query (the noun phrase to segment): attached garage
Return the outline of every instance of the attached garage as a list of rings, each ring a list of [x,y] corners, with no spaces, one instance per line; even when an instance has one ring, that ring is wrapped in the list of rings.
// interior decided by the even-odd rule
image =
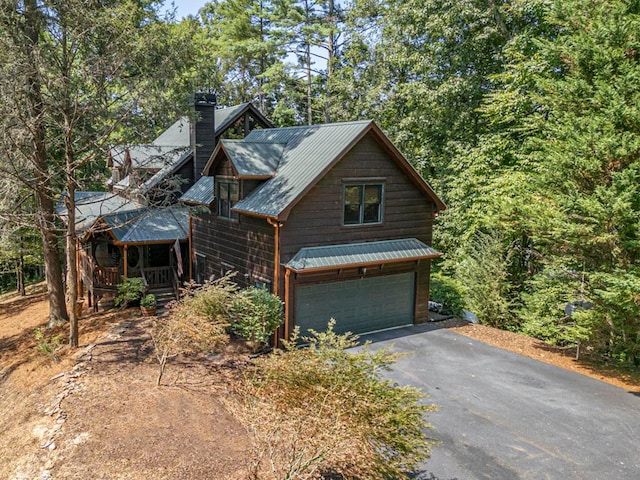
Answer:
[[[399,274],[301,286],[296,289],[295,319],[302,335],[306,334],[310,328],[319,331],[326,329],[327,323],[332,317],[336,320],[335,332],[342,333],[349,331],[356,334],[406,325],[413,323],[414,311],[415,272]]]
[[[357,334],[407,325],[415,322],[416,298],[420,293],[418,279],[420,271],[419,266],[421,261],[441,255],[418,239],[403,239],[302,248],[285,266],[287,270],[285,285],[291,304],[286,301],[287,319],[286,331],[290,331],[294,325],[298,326],[302,335],[306,335],[309,329],[320,331],[325,330],[328,322],[333,317],[336,321],[335,329],[339,334],[348,331]]]

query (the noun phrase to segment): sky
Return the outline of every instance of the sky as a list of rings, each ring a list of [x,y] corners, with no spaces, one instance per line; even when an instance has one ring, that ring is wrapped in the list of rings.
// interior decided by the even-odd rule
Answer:
[[[165,4],[164,6],[166,10],[170,10],[172,7],[172,2],[177,8],[177,13],[176,18],[180,19],[188,15],[196,15],[198,11],[208,0],[165,0]]]

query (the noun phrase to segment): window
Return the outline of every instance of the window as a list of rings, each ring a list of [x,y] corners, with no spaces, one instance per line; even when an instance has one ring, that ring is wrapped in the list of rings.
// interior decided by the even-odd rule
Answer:
[[[231,210],[239,198],[239,187],[237,181],[221,179],[217,181],[217,212],[218,216],[235,219],[239,216]]]
[[[383,188],[382,184],[364,184],[360,185],[344,185],[344,225],[371,224],[382,222],[382,200]]]

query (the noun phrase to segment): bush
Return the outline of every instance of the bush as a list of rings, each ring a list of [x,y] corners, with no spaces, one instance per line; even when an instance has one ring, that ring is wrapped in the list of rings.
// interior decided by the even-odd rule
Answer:
[[[234,296],[232,310],[232,329],[235,333],[251,342],[256,350],[265,344],[283,322],[283,303],[278,297],[264,289],[251,287],[239,292]]]
[[[237,286],[231,282],[229,276],[226,276],[212,283],[207,283],[175,303],[170,310],[168,317],[157,321],[152,331],[152,337],[159,366],[157,384],[160,385],[168,360],[180,354],[187,354],[214,351],[229,342],[229,335],[227,331],[230,325],[229,320],[230,314],[229,309],[232,302],[232,297],[237,290]]]
[[[123,280],[121,284],[117,288],[118,295],[115,297],[114,304],[117,307],[127,308],[129,306],[139,304],[139,303],[145,292],[145,286],[142,278],[128,278]]]
[[[374,352],[366,345],[355,353],[344,350],[356,345],[356,336],[334,334],[332,319],[326,332],[312,332],[312,336],[303,338],[311,345],[306,349],[296,349],[297,331],[285,351],[277,351],[272,355],[260,358],[249,371],[230,406],[233,412],[246,427],[252,442],[251,470],[252,478],[271,479],[349,478],[386,479],[403,479],[428,457],[430,443],[423,431],[428,427],[424,414],[434,408],[423,403],[424,395],[416,388],[399,386],[381,378],[381,372],[389,368],[398,356],[385,349]]]
[[[152,293],[150,293],[146,295],[140,300],[140,306],[148,309],[156,307],[156,296]]]
[[[464,307],[464,289],[460,282],[450,277],[445,276],[442,272],[437,272],[431,276],[430,288],[431,300],[443,305],[443,313],[459,316],[462,314]]]

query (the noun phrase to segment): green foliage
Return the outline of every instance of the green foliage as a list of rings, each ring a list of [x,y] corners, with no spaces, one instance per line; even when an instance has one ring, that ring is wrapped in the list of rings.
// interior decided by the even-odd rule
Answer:
[[[36,349],[42,354],[54,360],[58,360],[57,352],[62,348],[64,334],[52,335],[46,329],[41,327],[34,330],[34,335],[36,342]]]
[[[431,300],[442,304],[444,313],[455,315],[461,315],[464,308],[464,289],[462,285],[459,281],[440,272],[431,275],[430,288]]]
[[[191,354],[201,352],[212,352],[227,344],[230,340],[228,332],[231,305],[233,295],[237,292],[237,287],[230,279],[230,274],[213,282],[207,283],[198,289],[192,290],[178,302],[171,307],[168,317],[162,318],[157,320],[152,332],[152,337],[159,366],[157,384],[160,385],[168,360],[181,354]]]
[[[122,283],[117,288],[118,293],[114,300],[114,305],[117,307],[127,308],[129,306],[140,304],[139,303],[145,292],[145,287],[143,279],[139,277],[135,277],[131,278],[123,279]]]
[[[636,267],[628,271],[620,270],[609,273],[601,273],[592,275],[590,292],[595,304],[594,309],[580,312],[578,316],[580,320],[593,326],[589,340],[589,344],[599,353],[603,356],[636,368],[640,367],[640,272]]]
[[[152,308],[156,307],[156,298],[155,294],[151,293],[150,293],[146,295],[140,300],[140,306],[146,308]]]
[[[520,313],[521,331],[526,334],[540,339],[551,344],[563,346],[577,345],[589,338],[591,322],[577,314],[567,317],[564,311],[565,306],[570,302],[583,299],[583,284],[579,273],[564,271],[555,272],[551,269],[547,269],[544,273],[533,277],[528,285],[529,292],[522,293],[523,307]]]
[[[297,349],[295,336],[284,351],[259,359],[246,378],[233,409],[250,433],[253,448],[252,473],[256,478],[332,478],[403,479],[428,457],[430,443],[423,432],[428,426],[424,415],[435,408],[424,403],[424,394],[414,388],[399,386],[382,378],[382,372],[390,368],[398,356],[385,349],[374,351],[367,345],[349,353],[345,349],[356,345],[356,338],[349,334],[337,335],[333,330],[333,319],[325,332],[315,332],[308,338],[309,348]]]
[[[501,237],[496,234],[491,235],[478,232],[469,248],[463,260],[458,266],[456,273],[457,280],[465,286],[465,303],[469,310],[476,314],[479,320],[483,324],[505,328],[512,326],[513,322],[513,316],[511,312],[512,304],[509,294],[508,272],[509,254],[502,242]]]
[[[240,291],[233,297],[232,314],[232,330],[239,335],[253,343],[256,349],[268,342],[283,321],[283,302],[276,296],[262,288],[251,287]]]

